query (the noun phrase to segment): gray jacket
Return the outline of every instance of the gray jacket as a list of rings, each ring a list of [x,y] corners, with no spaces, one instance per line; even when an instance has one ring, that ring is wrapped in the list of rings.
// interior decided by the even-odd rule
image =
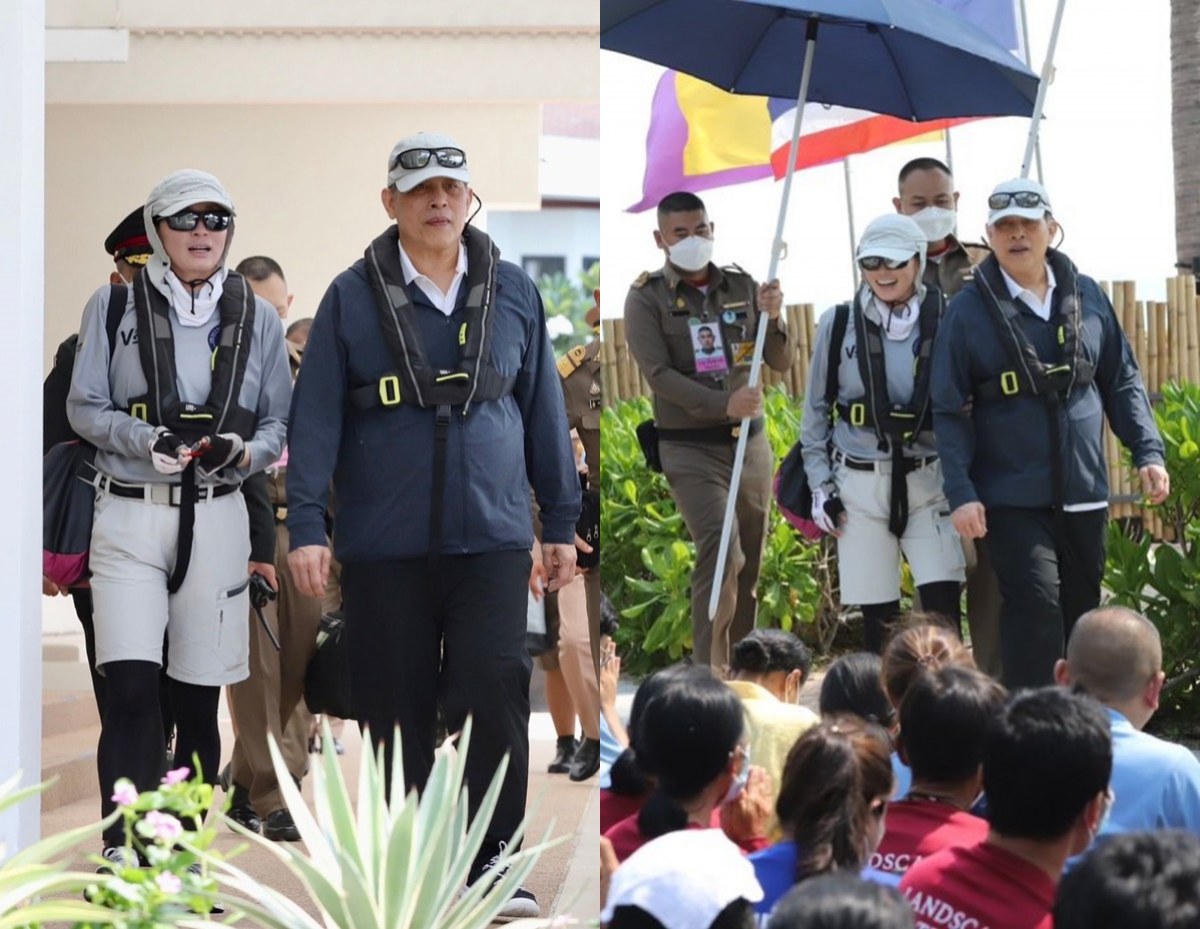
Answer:
[[[85,306],[67,406],[68,417],[74,431],[97,447],[96,466],[101,471],[123,482],[179,483],[179,476],[159,474],[151,462],[149,447],[156,428],[123,412],[131,399],[147,391],[138,348],[133,291],[131,287],[111,358],[104,321],[111,288],[107,284],[93,294]],[[280,457],[285,442],[291,383],[282,327],[274,307],[256,296],[255,325],[238,403],[259,414],[255,434],[246,444],[250,454],[250,468],[228,469],[213,478],[212,483],[238,483],[251,473],[263,470]],[[220,326],[219,314],[215,314],[210,325],[194,328],[182,327],[172,314],[180,397],[185,402],[204,403],[211,387],[210,332]]]
[[[835,314],[831,309],[823,314],[818,323],[803,406],[801,441],[804,464],[810,487],[834,486],[831,450],[836,449],[851,458],[863,460],[885,460],[890,458],[890,451],[880,449],[874,429],[854,426],[840,418],[831,425],[825,390],[831,334]],[[889,399],[894,403],[906,404],[912,398],[914,361],[920,327],[915,325],[907,339],[900,341],[884,340],[884,362],[887,375]],[[847,403],[867,393],[858,368],[856,334],[852,316],[847,327],[839,354],[838,383],[838,403]],[[907,457],[923,457],[936,455],[932,429],[922,432],[911,446],[905,445],[904,452]],[[867,319],[883,324],[873,299],[867,299]],[[864,288],[859,295],[860,302],[869,291]]]

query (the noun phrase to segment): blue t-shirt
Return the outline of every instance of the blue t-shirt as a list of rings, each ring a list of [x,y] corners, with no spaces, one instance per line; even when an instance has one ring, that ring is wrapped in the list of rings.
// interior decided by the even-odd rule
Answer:
[[[749,856],[749,860],[754,867],[756,876],[763,891],[763,899],[755,905],[756,913],[762,915],[770,913],[777,903],[797,882],[797,849],[795,843],[788,838],[778,843]],[[864,879],[894,887],[898,885],[902,875],[889,874],[865,867],[859,875]]]

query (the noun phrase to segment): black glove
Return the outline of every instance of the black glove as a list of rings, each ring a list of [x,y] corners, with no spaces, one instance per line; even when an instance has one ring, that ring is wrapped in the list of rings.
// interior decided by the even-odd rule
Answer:
[[[163,474],[170,475],[181,473],[187,463],[187,459],[180,457],[180,448],[187,450],[187,443],[174,434],[159,426],[149,450],[150,456],[156,470]]]
[[[223,468],[240,460],[245,450],[244,440],[236,433],[224,433],[204,437],[192,447],[193,456],[204,471],[210,475]]]

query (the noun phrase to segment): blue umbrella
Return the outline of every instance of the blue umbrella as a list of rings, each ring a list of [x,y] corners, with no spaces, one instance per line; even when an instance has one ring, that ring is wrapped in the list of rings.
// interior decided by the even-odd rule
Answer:
[[[806,101],[857,108],[914,120],[976,116],[1032,115],[1038,95],[1038,78],[1021,61],[968,21],[928,0],[601,0],[601,47],[681,71],[734,93],[779,97],[797,96],[798,103],[767,280],[775,279],[783,245],[782,235]],[[709,608],[710,620],[717,608],[749,430],[748,418],[741,422]],[[754,387],[759,381],[766,326],[759,326],[748,384]]]
[[[1023,62],[966,19],[928,0],[601,0],[601,47],[679,70],[733,93],[795,98],[807,60],[806,43],[811,38],[820,45],[804,100],[856,108],[920,121],[941,118],[1032,114],[1039,80]]]

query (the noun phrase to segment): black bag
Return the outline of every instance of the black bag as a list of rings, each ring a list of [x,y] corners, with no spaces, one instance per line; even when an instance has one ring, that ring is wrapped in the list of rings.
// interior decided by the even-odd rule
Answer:
[[[577,566],[581,568],[593,568],[600,563],[600,496],[598,490],[590,490],[585,487],[582,496],[581,511],[576,527],[576,532],[593,550],[589,553],[577,551]]]
[[[343,719],[356,719],[351,693],[350,673],[343,610],[337,610],[322,616],[317,641],[317,649],[306,670],[304,689],[304,701],[311,713],[331,715]]]
[[[819,540],[824,533],[811,518],[813,499],[803,462],[801,444],[798,440],[785,457],[774,477],[773,492],[777,507],[788,522],[802,535],[812,541]],[[827,360],[825,398],[832,420],[837,400],[840,354],[850,314],[850,304],[841,304],[836,307]]]
[[[58,347],[53,368],[43,384],[44,413],[43,500],[43,575],[61,587],[86,586],[96,491],[95,447],[81,439],[71,428],[66,411],[66,399],[69,392],[78,336],[73,334]],[[111,288],[105,321],[111,357],[115,347],[118,328],[126,306],[127,288],[119,285]]]
[[[648,467],[658,473],[664,473],[659,450],[659,435],[655,421],[651,419],[641,422],[636,428],[636,434]]]

